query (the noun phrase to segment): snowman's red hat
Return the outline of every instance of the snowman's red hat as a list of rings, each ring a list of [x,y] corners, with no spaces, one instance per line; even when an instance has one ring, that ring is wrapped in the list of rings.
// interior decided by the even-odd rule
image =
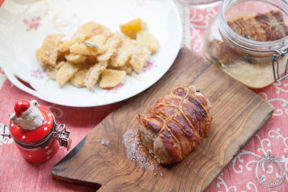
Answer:
[[[16,101],[14,108],[14,113],[10,115],[10,120],[16,125],[18,125],[24,129],[28,130],[32,130],[37,128],[37,127],[41,126],[42,122],[44,118],[38,107],[40,106],[36,100],[28,101],[23,99]]]
[[[23,112],[27,111],[30,107],[31,106],[29,101],[22,99],[20,100],[19,100],[15,103],[14,110],[17,117],[18,117],[22,116]]]

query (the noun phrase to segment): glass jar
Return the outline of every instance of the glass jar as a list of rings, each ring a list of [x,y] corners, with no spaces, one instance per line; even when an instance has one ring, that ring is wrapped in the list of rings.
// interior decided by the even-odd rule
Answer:
[[[218,14],[210,24],[206,31],[205,46],[205,56],[208,61],[217,65],[222,70],[234,78],[238,80],[247,86],[253,88],[262,88],[270,84],[275,81],[283,80],[286,76],[287,72],[288,46],[288,4],[283,0],[224,0]],[[232,29],[233,22],[238,21],[237,29]],[[270,27],[268,30],[262,30],[266,28],[261,28],[264,24]],[[275,38],[282,32],[284,32],[278,39]],[[267,22],[260,25],[259,20]],[[272,19],[279,19],[277,25],[272,24],[278,21]],[[246,20],[241,24],[240,20]],[[253,22],[248,24],[244,22]],[[264,37],[268,37],[266,41]],[[275,28],[280,26],[282,28]]]

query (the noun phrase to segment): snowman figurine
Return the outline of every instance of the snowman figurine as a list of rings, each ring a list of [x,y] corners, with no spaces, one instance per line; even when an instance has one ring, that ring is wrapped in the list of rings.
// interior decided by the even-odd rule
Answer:
[[[14,107],[14,112],[9,116],[10,118],[9,126],[5,127],[10,129],[10,134],[6,134],[4,128],[4,133],[2,136],[12,137],[14,140],[23,157],[28,161],[37,163],[42,162],[49,160],[52,156],[56,154],[59,148],[59,146],[63,146],[69,149],[71,143],[71,139],[69,139],[70,133],[66,128],[64,124],[56,124],[54,117],[51,111],[47,107],[38,104],[36,100],[29,101],[21,99],[17,101]]]

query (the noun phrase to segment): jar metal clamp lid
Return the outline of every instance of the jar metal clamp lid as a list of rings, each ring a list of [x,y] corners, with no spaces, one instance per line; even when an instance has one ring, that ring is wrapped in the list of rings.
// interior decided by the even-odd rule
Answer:
[[[275,52],[272,57],[272,62],[273,76],[275,81],[281,81],[288,77],[287,69],[288,67],[288,59],[286,62],[284,73],[281,78],[281,74],[279,72],[279,58],[284,57],[284,55],[288,54],[288,45],[287,45],[282,48],[277,50],[275,50]]]
[[[11,138],[20,146],[24,148],[33,148],[42,147],[46,144],[53,139],[55,139],[59,142],[60,146],[66,147],[68,151],[69,149],[71,141],[69,137],[71,132],[67,130],[64,124],[57,124],[54,117],[53,113],[46,107],[38,104],[37,100],[28,101],[24,99],[17,101],[14,107],[14,113],[9,115],[10,120],[8,125],[2,125],[2,132],[1,136]]]
[[[54,137],[57,141],[58,140],[60,146],[64,147],[68,150],[70,149],[71,143],[71,139],[69,139],[70,135],[70,131],[66,129],[65,124],[56,124],[55,122],[55,128],[52,130],[51,135],[53,139]],[[36,143],[30,144],[29,145],[18,142],[14,139],[15,142],[20,145],[26,148],[32,148],[41,147],[45,146],[46,142],[50,139],[50,134],[45,138]],[[1,135],[3,138],[8,137],[9,139],[13,137],[12,136],[9,131],[9,126],[7,125],[3,125],[3,130]]]

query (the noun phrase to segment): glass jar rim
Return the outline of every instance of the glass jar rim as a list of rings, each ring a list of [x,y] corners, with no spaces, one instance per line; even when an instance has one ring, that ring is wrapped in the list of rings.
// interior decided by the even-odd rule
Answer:
[[[261,52],[274,52],[279,49],[285,46],[285,42],[287,41],[288,43],[288,35],[280,39],[272,41],[257,41],[246,38],[240,35],[233,30],[229,25],[225,18],[225,14],[226,10],[229,6],[232,1],[233,0],[223,0],[218,16],[220,21],[219,26],[220,24],[219,29],[223,29],[225,31],[219,31],[226,37],[228,37],[228,40],[232,43],[238,46],[238,47],[246,49],[250,51]],[[279,3],[281,3],[286,6],[284,7],[279,7],[275,5],[274,6],[278,8],[282,11],[288,15],[288,3],[284,0],[278,0]],[[267,3],[271,4],[272,3],[266,0],[262,0],[261,2]],[[235,37],[239,43],[234,40],[230,37]],[[253,1],[260,1],[258,0],[250,0]],[[255,47],[253,48],[250,47]],[[267,47],[266,49],[264,48]]]

